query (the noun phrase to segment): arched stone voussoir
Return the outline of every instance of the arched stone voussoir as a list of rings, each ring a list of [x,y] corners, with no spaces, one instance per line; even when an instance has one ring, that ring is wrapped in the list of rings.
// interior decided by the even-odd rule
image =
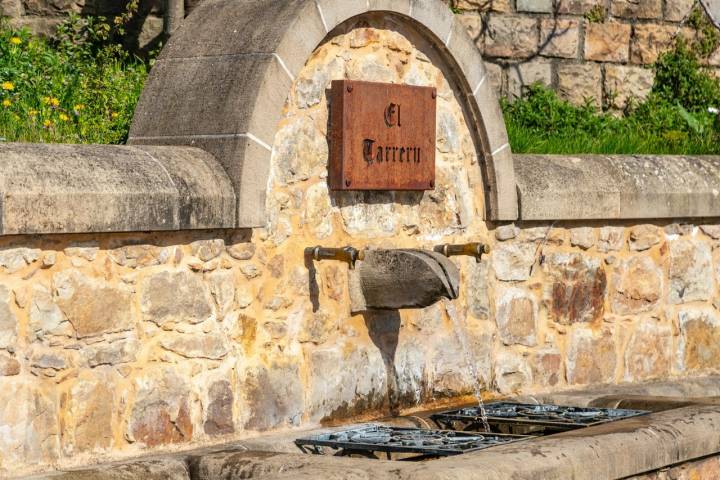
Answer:
[[[225,168],[237,193],[237,227],[265,227],[265,203],[271,147],[292,83],[313,52],[334,29],[350,19],[372,12],[386,12],[403,19],[436,46],[448,69],[455,73],[471,117],[471,125],[481,145],[489,194],[488,202],[490,219],[509,220],[516,218],[517,206],[511,160],[494,166],[494,152],[507,143],[507,136],[495,94],[487,85],[487,74],[480,54],[458,20],[441,0],[244,0],[208,0],[197,7],[167,45],[152,71],[137,107],[129,138],[129,144],[197,145],[211,152]],[[508,191],[498,192],[508,186]]]

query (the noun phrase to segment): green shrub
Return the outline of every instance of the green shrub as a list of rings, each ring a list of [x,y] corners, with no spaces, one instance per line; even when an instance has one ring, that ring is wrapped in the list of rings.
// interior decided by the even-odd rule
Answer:
[[[56,39],[48,40],[33,36],[26,30],[15,30],[0,21],[0,137],[7,141],[82,143],[121,143],[126,139],[132,115],[148,71],[147,64],[127,54],[119,43],[124,33],[123,28],[133,11],[130,10],[110,23],[103,18],[71,16],[59,27]]]

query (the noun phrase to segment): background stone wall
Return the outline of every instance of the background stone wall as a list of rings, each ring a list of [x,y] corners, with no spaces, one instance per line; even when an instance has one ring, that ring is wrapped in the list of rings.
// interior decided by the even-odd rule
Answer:
[[[536,81],[549,86],[573,102],[581,105],[586,101],[612,109],[624,109],[632,99],[643,99],[653,84],[652,66],[659,54],[670,47],[678,36],[693,40],[698,34],[689,19],[693,9],[699,9],[702,18],[706,15],[698,0],[445,0],[462,19],[486,61],[494,85],[499,93],[509,98],[520,96],[524,88]],[[0,0],[0,15],[10,17],[13,24],[50,36],[54,28],[68,12],[112,16],[122,11],[127,1],[97,0]],[[163,0],[140,0],[138,12],[130,27],[129,47],[145,50],[155,47],[162,39],[162,18]],[[705,59],[709,68],[720,71],[720,47]],[[188,15],[201,0],[186,0],[185,7]]]
[[[698,34],[689,21],[692,9],[700,9],[700,18],[706,18],[699,1],[690,0],[448,0],[465,23],[487,63],[497,90],[509,98],[519,96],[527,85],[537,82],[550,86],[562,96],[580,105],[589,99],[593,104],[622,110],[632,98],[643,99],[653,84],[652,66],[659,54],[672,46],[676,36],[693,39]],[[720,67],[720,48],[706,58],[707,65],[713,69]]]
[[[720,369],[720,320],[717,290],[720,284],[720,225],[673,223],[614,224],[490,225],[483,220],[484,198],[478,158],[458,97],[431,48],[388,18],[365,19],[318,48],[294,83],[274,146],[268,204],[269,227],[255,230],[135,234],[8,236],[0,238],[0,406],[0,474],[81,464],[139,453],[229,441],[258,432],[345,421],[471,400],[476,369],[486,397],[581,386],[702,375]],[[327,89],[332,78],[412,83],[438,88],[436,189],[425,193],[330,193],[327,187]],[[431,247],[442,242],[489,241],[493,252],[477,264],[473,258],[455,257],[462,274],[460,299],[421,310],[350,315],[346,263],[309,261],[302,256],[304,248],[318,244],[364,248]]]

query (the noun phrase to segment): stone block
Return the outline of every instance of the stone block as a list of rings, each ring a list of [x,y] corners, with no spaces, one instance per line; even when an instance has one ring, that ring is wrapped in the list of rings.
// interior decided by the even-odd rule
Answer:
[[[625,242],[624,231],[626,230],[622,227],[602,227],[599,232],[598,251],[605,253],[621,250]]]
[[[0,377],[7,376],[14,376],[20,374],[20,363],[13,357],[0,351]]]
[[[601,70],[599,64],[589,63],[584,64],[561,64],[557,66],[558,78],[558,89],[560,96],[578,105],[584,104],[589,101],[593,105],[600,106],[602,99],[602,83]]]
[[[497,227],[495,231],[495,238],[500,241],[510,240],[517,237],[519,230],[514,224],[509,224],[503,225]]]
[[[113,420],[116,407],[115,389],[117,385],[111,374],[96,370],[91,374],[84,376],[73,384],[66,395],[62,397],[61,405],[63,413],[62,445],[64,453],[68,455],[74,455],[110,448],[114,443]]]
[[[538,311],[537,301],[531,293],[518,288],[511,288],[506,291],[497,299],[496,310],[496,320],[500,339],[506,345],[523,345],[531,347],[537,345],[537,333]]]
[[[151,245],[129,245],[114,249],[108,252],[109,258],[118,265],[134,269],[154,266],[166,263],[170,259],[171,249]]]
[[[633,382],[661,378],[667,378],[670,374],[670,370],[672,358],[672,332],[670,326],[660,325],[653,320],[644,320],[636,329],[630,338],[625,350],[625,380]]]
[[[8,248],[0,250],[0,267],[3,267],[8,273],[13,274],[34,263],[38,260],[41,252],[37,249],[21,248]]]
[[[595,246],[597,239],[597,235],[595,229],[591,227],[578,227],[570,230],[570,242],[572,246],[576,246],[582,248],[583,250],[587,250]]]
[[[665,19],[674,22],[680,22],[687,18],[696,2],[696,0],[666,0],[665,13]]]
[[[664,237],[663,233],[657,226],[646,224],[636,226],[630,229],[629,239],[628,237],[630,251],[642,251],[647,250],[660,243]]]
[[[638,219],[660,219],[714,217],[720,210],[720,180],[720,162],[714,157],[700,156],[632,155],[586,155],[574,156],[513,154],[514,174],[523,220],[551,220],[630,219],[636,224]],[[600,231],[599,251],[606,252],[609,248],[620,249],[624,246],[623,227],[603,227]],[[619,243],[612,245],[603,238],[617,229],[615,236]]]
[[[495,386],[502,395],[516,394],[532,384],[533,379],[531,369],[527,358],[514,352],[502,350],[496,354],[494,369],[494,374]]]
[[[519,12],[544,13],[552,13],[553,9],[553,0],[516,0],[516,10]]]
[[[483,24],[483,17],[477,13],[471,13],[467,12],[457,17],[459,21],[465,28],[467,34],[473,41],[478,48],[482,48],[482,33],[484,29]]]
[[[481,262],[470,264],[470,275],[466,284],[466,297],[468,300],[470,313],[476,318],[485,319],[489,317],[490,311],[490,296],[489,287],[490,277],[489,266],[490,262],[484,258]]]
[[[590,23],[586,26],[585,37],[585,58],[589,60],[607,62],[626,62],[629,57],[629,50],[631,31],[632,25],[615,22],[607,22],[605,23]]]
[[[622,262],[616,269],[612,277],[612,286],[610,298],[613,312],[622,315],[636,314],[641,312],[650,311],[657,307],[661,298],[663,289],[663,272],[651,257],[641,256],[634,256]]]
[[[434,0],[413,0],[412,17],[434,33],[436,37],[444,41],[447,39],[450,32],[455,21],[454,16],[448,7],[442,2],[438,2]],[[346,0],[352,3],[363,3],[355,0]],[[337,0],[324,0],[335,4]]]
[[[660,54],[672,47],[675,38],[680,32],[678,27],[670,25],[648,24],[636,24],[634,30],[634,34],[630,46],[630,61],[636,64],[649,65],[654,63]]]
[[[668,302],[674,304],[709,300],[713,294],[714,288],[711,251],[708,244],[695,240],[681,238],[670,242],[669,257],[669,281],[670,279]]]
[[[25,14],[24,9],[21,0],[0,0],[0,17],[7,17],[16,18]]]
[[[595,7],[599,6],[605,9],[606,2],[602,0],[559,0],[557,4],[557,13],[564,15],[583,15]]]
[[[492,377],[493,361],[493,334],[473,329],[467,329],[466,337],[458,337],[454,332],[444,331],[437,331],[433,339],[433,352],[429,362],[428,387],[433,398],[450,398],[459,396],[476,394],[476,388],[490,388],[489,383]],[[474,366],[468,364],[470,358],[474,362]],[[477,373],[478,384],[473,380]]]
[[[312,421],[330,420],[341,412],[345,415],[359,414],[364,410],[380,409],[385,401],[388,382],[386,368],[379,350],[346,344],[331,346],[314,350],[310,355],[308,403],[307,407]]]
[[[492,265],[497,279],[503,281],[523,281],[530,278],[531,269],[535,262],[536,247],[532,244],[508,243],[497,246],[492,253]]]
[[[476,45],[474,39],[466,34],[466,29],[460,21],[456,20],[453,24],[453,29],[447,46],[451,53],[458,63],[469,85],[474,89],[487,75],[484,62]]]
[[[225,249],[224,239],[213,239],[211,240],[199,240],[191,243],[190,245],[192,254],[204,262],[206,262],[218,257]]]
[[[205,408],[205,418],[203,426],[205,433],[212,436],[234,433],[233,406],[234,400],[234,396],[231,384],[225,380],[219,380],[212,383],[209,388],[208,395],[208,402]]]
[[[174,334],[170,336],[163,337],[160,341],[160,345],[164,349],[186,358],[193,359],[199,359],[220,360],[229,354],[229,346],[226,340],[222,335],[211,333],[205,333],[201,335],[191,334]]]
[[[610,107],[618,109],[624,109],[632,102],[640,102],[645,99],[652,87],[654,80],[654,74],[652,70],[639,67],[616,65],[609,64],[605,66],[605,96]]]
[[[540,59],[525,63],[521,63],[508,67],[507,72],[507,94],[518,98],[522,96],[526,88],[532,84],[539,83],[546,86],[550,86],[552,82],[552,64],[548,61]]]
[[[310,230],[317,239],[325,239],[333,233],[332,216],[331,217],[332,207],[330,197],[326,182],[314,184],[306,191],[302,221]]]
[[[610,2],[611,8],[611,13],[613,16],[631,19],[658,19],[662,18],[662,0],[644,0],[640,1],[634,0],[614,0]]]
[[[130,288],[120,285],[114,285],[101,279],[89,277],[77,270],[67,270],[54,274],[53,279],[53,289],[55,293],[55,301],[71,324],[78,337],[90,337],[113,332],[132,330],[135,325],[132,304],[132,292]]]
[[[562,19],[554,18],[540,20],[540,38],[539,51],[540,55],[551,57],[572,58],[576,58],[578,53],[580,34],[580,21],[575,19]]]
[[[209,290],[199,277],[191,272],[181,271],[172,272],[167,271],[156,273],[146,278],[140,283],[139,290],[141,298],[141,309],[144,321],[149,321],[161,326],[167,323],[185,323],[196,324],[204,321],[212,315],[213,311]]]
[[[487,62],[486,67],[489,82],[498,97],[504,95],[505,95],[505,91],[503,77],[503,68],[499,65],[493,63]]]
[[[289,358],[283,358],[273,361],[272,365],[250,367],[245,373],[241,385],[246,411],[244,428],[248,430],[262,431],[281,426],[299,426],[305,407],[303,386],[299,369],[299,359]]]
[[[108,343],[99,343],[86,346],[81,350],[81,354],[85,359],[90,367],[93,368],[104,365],[116,365],[133,362],[136,358],[137,353],[142,346],[135,336],[131,336],[127,338],[118,340]]]
[[[190,389],[185,380],[170,369],[157,369],[147,370],[134,381],[135,395],[127,425],[126,439],[150,447],[191,441],[193,434]]]
[[[38,385],[33,385],[16,377],[0,379],[0,406],[0,429],[3,433],[0,437],[0,449],[3,453],[1,464],[3,468],[12,468],[16,465],[46,464],[59,458],[60,448],[59,441],[60,437],[57,400],[54,395],[43,392]]]
[[[548,256],[544,267],[548,276],[545,288],[545,299],[551,318],[556,322],[567,325],[582,322],[592,322],[599,321],[603,316],[607,280],[605,270],[599,259],[581,253],[553,253]]]
[[[4,285],[0,285],[0,349],[15,349],[18,330],[18,320],[13,305],[11,290]]]
[[[552,349],[545,349],[533,354],[531,364],[533,379],[535,384],[548,387],[557,385],[564,380],[563,362],[563,358],[559,351]]]
[[[284,123],[278,131],[275,138],[273,157],[274,172],[273,177],[279,185],[291,184],[306,180],[312,177],[319,177],[327,171],[328,143],[323,133],[310,122],[305,121],[300,117]]]
[[[491,15],[488,20],[484,41],[484,55],[492,57],[517,58],[525,58],[536,53],[538,37],[537,22],[534,18],[500,15]]]
[[[595,335],[590,328],[578,328],[572,332],[568,340],[568,348],[566,364],[567,379],[569,384],[579,384],[594,385],[610,383],[614,381],[617,361],[615,341],[611,332],[607,331],[602,331]]]
[[[714,311],[710,311],[693,308],[687,308],[680,311],[678,315],[680,328],[681,342],[679,353],[679,359],[682,370],[687,372],[710,371],[717,371],[720,364],[720,320]]]
[[[510,0],[456,0],[455,3],[456,7],[461,10],[478,10],[483,12],[490,11],[488,12],[508,13],[512,12],[512,6]]]
[[[1,226],[3,234],[141,231],[150,231],[192,228],[218,228],[234,226],[234,193],[228,177],[214,158],[210,154],[199,149],[186,148],[140,147],[91,145],[1,144],[0,160],[3,180]],[[36,208],[40,202],[44,208]]]

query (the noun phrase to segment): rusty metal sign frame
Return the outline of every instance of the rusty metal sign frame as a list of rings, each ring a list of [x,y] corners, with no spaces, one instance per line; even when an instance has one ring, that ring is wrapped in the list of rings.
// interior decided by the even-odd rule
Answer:
[[[435,88],[429,87],[345,80],[333,80],[331,90],[329,185],[331,190],[409,190],[414,191],[431,190],[435,189],[435,161],[437,92]]]

